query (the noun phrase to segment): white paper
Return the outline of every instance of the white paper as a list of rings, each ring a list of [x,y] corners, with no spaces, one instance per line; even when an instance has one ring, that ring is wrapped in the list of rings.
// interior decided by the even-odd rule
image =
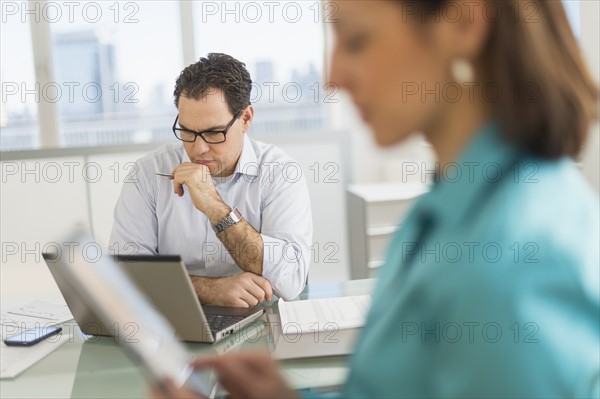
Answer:
[[[40,301],[35,301],[25,305],[13,308],[6,311],[7,314],[25,316],[37,319],[40,321],[52,321],[58,324],[73,319],[73,317],[67,305],[58,305]]]
[[[0,313],[0,334],[3,340],[8,337],[19,333],[27,329],[38,327],[44,327],[59,324],[74,318],[66,305],[57,305],[39,301],[35,301],[24,305],[9,309]],[[0,378],[13,378],[67,342],[71,336],[64,331],[30,347],[8,347],[2,342],[0,348]]]
[[[282,371],[282,373],[288,384],[296,389],[315,388],[336,386],[340,386],[340,390],[348,377],[349,369],[345,366],[340,366],[314,367],[314,368],[286,366]]]
[[[369,295],[355,296],[320,299],[293,301],[287,302],[280,299],[278,303],[281,324],[284,334],[293,327],[294,333],[298,332],[298,328],[302,332],[327,331],[333,328],[338,329],[346,329],[357,328],[363,326],[371,300]]]
[[[46,340],[29,347],[9,347],[2,343],[0,349],[0,379],[9,378],[13,378],[42,359],[52,352],[57,349],[70,339],[70,335],[64,334],[50,337]]]
[[[353,353],[354,346],[360,330],[360,328],[337,329],[330,326],[323,331],[315,331],[314,329],[308,333],[300,333],[296,326],[287,329],[287,334],[283,333],[281,321],[278,314],[269,314],[268,319],[270,327],[270,335],[269,339],[271,354],[274,359],[281,360],[288,359],[311,358],[331,356],[344,356]]]

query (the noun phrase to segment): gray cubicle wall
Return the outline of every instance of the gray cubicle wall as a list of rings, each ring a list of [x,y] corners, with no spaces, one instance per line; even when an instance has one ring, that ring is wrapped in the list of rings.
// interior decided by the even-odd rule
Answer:
[[[132,162],[161,145],[160,143],[130,145],[3,152],[0,158],[2,186],[0,197],[0,232],[2,247],[2,264],[28,264],[40,262],[39,251],[49,247],[75,225],[80,224],[90,229],[100,244],[106,247],[112,225],[113,209],[130,166]],[[313,239],[313,260],[310,273],[310,282],[338,281],[348,279],[348,253],[346,233],[345,187],[347,179],[346,167],[347,145],[341,133],[315,134],[303,134],[295,136],[287,134],[283,137],[259,137],[260,140],[276,144],[298,162],[306,178],[311,196],[315,233]]]

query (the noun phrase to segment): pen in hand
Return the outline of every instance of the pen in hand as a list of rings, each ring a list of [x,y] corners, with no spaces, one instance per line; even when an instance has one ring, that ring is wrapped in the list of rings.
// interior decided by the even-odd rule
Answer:
[[[170,179],[174,179],[174,175],[170,174],[164,173],[155,172],[155,175],[159,176],[163,176],[168,178]]]

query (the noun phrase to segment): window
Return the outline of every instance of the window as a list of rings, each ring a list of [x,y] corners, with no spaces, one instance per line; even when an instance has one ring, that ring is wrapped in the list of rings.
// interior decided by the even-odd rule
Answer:
[[[81,146],[158,141],[172,138],[171,125],[175,112],[171,99],[174,80],[182,67],[182,54],[179,1],[118,1],[101,1],[2,2],[2,73],[1,150],[36,148],[40,144],[38,124],[44,125],[48,121],[36,120],[37,108],[40,103],[51,104],[57,115],[61,146]],[[37,27],[45,24],[50,30],[51,46],[37,44],[31,37],[31,24]],[[40,84],[34,70],[34,54],[42,54],[40,68],[51,77],[50,82]],[[51,55],[52,63],[43,64],[46,53]]]
[[[573,30],[577,38],[579,38],[581,30],[580,25],[580,0],[563,0],[563,4],[565,8],[566,12],[571,24]]]
[[[1,53],[2,107],[0,111],[1,150],[38,148],[41,142],[39,133],[53,138],[44,142],[56,142],[54,131],[58,130],[59,146],[88,146],[172,140],[170,127],[176,111],[172,103],[172,93],[176,77],[183,67],[183,47],[189,61],[211,52],[225,52],[245,62],[254,80],[252,101],[257,110],[253,132],[317,131],[325,127],[325,104],[337,101],[335,92],[328,92],[323,82],[323,22],[333,18],[335,10],[318,0],[294,1],[195,1],[189,4],[178,1],[62,1],[2,2]],[[39,43],[31,34],[31,25],[50,31],[51,47]],[[40,72],[50,80],[40,84]],[[34,54],[39,58],[36,77]],[[194,12],[182,16],[180,8]],[[57,128],[47,129],[55,125],[53,115],[59,120]],[[182,38],[181,31],[195,33]],[[45,112],[38,111],[40,104],[44,105]]]
[[[111,1],[63,2],[56,3],[63,11],[63,17],[50,24],[52,35],[55,79],[63,94],[57,102],[62,146],[82,146],[159,141],[172,138],[170,127],[175,113],[170,99],[174,80],[182,66],[182,58],[178,2],[168,1],[143,1],[139,2]],[[69,3],[74,5],[71,20],[64,15]]]
[[[325,128],[325,104],[335,101],[335,96],[325,90],[322,77],[323,73],[324,39],[323,22],[332,12],[318,0],[299,1],[233,1],[229,2],[213,1],[198,1],[194,3],[195,39],[197,56],[204,56],[213,51],[226,53],[245,63],[253,79],[252,102],[256,110],[252,133],[272,133],[314,131]]]
[[[30,27],[28,21],[22,19],[20,15],[12,13],[12,8],[6,8],[3,4],[0,40],[0,69],[2,104],[0,111],[0,151],[8,150],[32,148],[39,146],[37,122],[37,103],[39,99],[39,90],[36,90],[36,84]],[[17,6],[13,5],[16,12]]]

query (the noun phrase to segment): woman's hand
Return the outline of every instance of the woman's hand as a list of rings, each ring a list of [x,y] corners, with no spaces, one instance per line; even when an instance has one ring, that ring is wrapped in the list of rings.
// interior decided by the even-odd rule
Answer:
[[[291,390],[281,375],[276,364],[272,359],[269,353],[265,351],[252,351],[200,359],[195,361],[194,365],[195,369],[210,368],[214,369],[223,388],[228,391],[232,399],[240,398],[247,399],[267,399],[271,398],[284,399],[298,398],[297,394]],[[158,388],[156,386],[151,392],[151,398],[198,398],[200,397],[187,389],[177,389],[171,381]]]
[[[228,391],[232,399],[239,398],[250,399],[254,398],[261,399],[277,398],[285,399],[298,397],[294,391],[290,389],[280,373],[277,365],[267,351],[250,351],[234,354],[224,355],[217,357],[198,359],[193,366],[197,368],[210,368],[214,369],[222,386]]]
[[[149,396],[153,399],[206,399],[198,394],[185,388],[178,388],[171,380],[166,380],[159,386],[153,386],[150,391]]]

